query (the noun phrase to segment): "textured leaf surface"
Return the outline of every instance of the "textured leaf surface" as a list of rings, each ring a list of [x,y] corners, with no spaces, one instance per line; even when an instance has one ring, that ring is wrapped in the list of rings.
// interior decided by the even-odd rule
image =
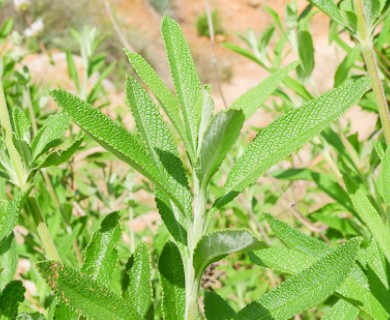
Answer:
[[[204,185],[208,183],[211,178],[219,168],[227,153],[236,141],[238,137],[244,121],[244,117],[241,111],[232,110],[224,112],[220,112],[213,117],[210,124],[207,129],[203,138],[196,170],[199,181]]]
[[[370,231],[373,237],[378,243],[382,249],[388,261],[390,262],[390,237],[389,228],[383,222],[377,209],[373,206],[368,197],[362,186],[357,186],[349,179],[345,173],[344,178],[346,181],[346,185],[350,195],[351,200],[355,208],[361,219]]]
[[[310,32],[306,30],[299,30],[297,34],[298,52],[299,57],[301,62],[301,67],[305,76],[305,77],[309,77],[311,74],[314,68],[314,51],[313,40]]]
[[[231,253],[243,252],[247,252],[259,249],[266,246],[249,232],[245,230],[226,230],[224,231],[219,231],[207,234],[202,237],[197,244],[194,253],[193,263],[196,275],[200,275],[208,265],[221,259]]]
[[[19,213],[23,206],[25,199],[24,195],[12,201],[1,200],[0,203],[0,242],[4,238],[10,235],[16,225]],[[27,196],[27,191],[26,194]]]
[[[321,257],[331,251],[331,248],[322,246],[322,242],[318,244],[316,239],[308,237],[300,232],[293,229],[286,224],[271,217],[276,223],[269,223],[273,230],[288,247],[293,249],[289,249],[277,247],[273,247],[256,251],[250,254],[250,258],[253,263],[264,266],[290,274],[295,274],[313,265]],[[350,275],[341,285],[336,292],[343,296],[347,300],[356,304],[354,305],[375,319],[385,318],[387,313],[367,287],[361,284]],[[270,216],[267,215],[267,220],[270,221]]]
[[[214,292],[210,291],[205,291],[204,303],[204,307],[205,315],[207,320],[227,320],[231,319],[235,316],[235,312],[223,298]]]
[[[334,20],[339,23],[343,25],[344,25],[344,23],[339,11],[339,10],[336,4],[333,0],[309,0],[309,2],[310,2],[316,6],[322,11]]]
[[[341,320],[353,320],[357,318],[359,313],[359,309],[353,306],[353,305],[342,299],[340,299],[325,315],[322,319],[325,320],[332,320],[336,319]]]
[[[350,107],[370,86],[370,80],[365,77],[353,82],[347,83],[311,101],[303,107],[293,110],[276,120],[264,129],[262,129],[235,164],[229,174],[226,182],[223,188],[221,197],[217,201],[215,206],[220,207],[229,202],[268,169],[318,134]]]
[[[287,224],[281,221],[276,219],[270,214],[266,214],[265,217],[270,226],[272,230],[283,243],[288,247],[309,255],[319,257],[331,251],[331,248],[324,242],[314,238],[306,235],[297,230],[292,228]]]
[[[254,319],[287,319],[323,301],[334,292],[334,291],[347,276],[351,269],[356,257],[359,246],[359,241],[352,239],[321,259],[312,266],[293,277],[288,279],[275,289],[258,300],[250,304],[238,313],[235,319],[243,319],[247,320]]]
[[[293,62],[272,74],[264,80],[234,101],[229,109],[242,110],[246,120],[259,108],[281,83],[288,74],[290,72],[298,66],[298,62]]]
[[[140,315],[130,306],[124,303],[122,299],[103,286],[101,286],[86,275],[80,274],[72,268],[64,265],[59,262],[51,261],[45,261],[37,264],[38,269],[43,277],[59,299],[78,313],[84,316],[88,319],[142,319]]]
[[[136,249],[134,255],[131,268],[127,272],[129,280],[128,286],[124,290],[124,300],[134,307],[141,316],[145,318],[147,312],[150,306],[152,297],[152,291],[150,275],[151,273],[150,259],[148,251],[147,245],[141,242]]]
[[[0,318],[3,320],[11,320],[16,319],[18,312],[18,308],[20,303],[24,300],[24,296],[25,290],[21,281],[10,281],[7,285],[1,294],[0,299]]]
[[[100,230],[95,232],[86,250],[82,267],[80,272],[87,274],[92,279],[104,286],[109,286],[113,272],[117,262],[117,253],[116,248],[121,236],[121,229],[119,223],[120,215],[116,212],[108,215],[102,222]]]
[[[171,242],[167,242],[164,247],[159,260],[158,267],[160,274],[160,279],[163,293],[162,302],[162,307],[165,320],[184,320],[185,304],[185,279],[183,263],[180,253],[176,245]]]
[[[176,205],[184,211],[183,207],[179,198],[175,196],[169,185],[162,182],[163,180],[155,166],[150,155],[146,152],[144,148],[134,136],[102,113],[85,102],[70,94],[62,90],[55,90],[50,93],[54,99],[70,116],[74,122],[90,135],[101,145],[106,149],[130,165],[157,185],[175,201]]]
[[[0,241],[0,292],[7,284],[7,283],[13,280],[15,274],[18,261],[18,257],[15,237],[14,237],[13,233]]]
[[[161,105],[167,115],[172,122],[182,139],[184,139],[188,143],[183,124],[182,120],[180,116],[179,107],[179,102],[177,98],[168,88],[159,77],[153,69],[148,62],[146,62],[142,56],[136,53],[127,52],[128,59],[136,71],[139,76],[145,83],[150,89]]]
[[[69,125],[69,118],[63,113],[53,115],[49,116],[45,121],[42,128],[40,128],[33,140],[31,144],[33,159],[36,159],[42,154],[51,148],[59,144],[63,139],[66,131]]]
[[[189,48],[179,24],[166,15],[163,19],[162,26],[162,33],[169,63],[172,77],[175,88],[180,104],[185,126],[187,130],[187,135],[193,147],[193,151],[197,149],[196,143],[201,111],[201,103],[202,95],[200,83]]]
[[[64,163],[67,163],[79,149],[79,148],[83,141],[83,138],[79,138],[70,145],[69,148],[59,151],[54,152],[49,154],[42,164],[41,163],[40,168],[43,168],[53,166],[58,166]]]
[[[168,128],[157,108],[145,90],[137,83],[135,79],[129,77],[126,83],[126,90],[127,100],[133,114],[139,132],[153,160],[164,180],[166,184],[170,185],[178,196],[182,204],[185,204],[188,216],[191,211],[191,196],[188,185],[187,177],[176,146],[173,138],[170,133]]]

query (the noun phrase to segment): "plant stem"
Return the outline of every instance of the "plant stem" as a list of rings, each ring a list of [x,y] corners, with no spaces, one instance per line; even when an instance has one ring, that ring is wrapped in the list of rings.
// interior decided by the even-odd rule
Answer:
[[[13,142],[13,133],[8,110],[6,103],[5,96],[1,80],[0,78],[0,120],[5,132],[5,140],[7,149],[18,180],[13,182],[23,191],[26,191],[28,187],[27,182],[27,174],[22,162],[22,160]],[[39,206],[35,199],[30,197],[27,201],[26,208],[33,217],[36,225],[38,234],[41,240],[43,246],[49,258],[55,260],[60,260],[59,256],[41,213]]]
[[[373,90],[378,109],[379,116],[383,130],[386,143],[390,146],[390,113],[383,87],[380,77],[378,65],[373,47],[373,43],[371,35],[371,31],[364,12],[363,0],[354,0],[354,4],[358,20],[358,28],[357,35],[360,43],[363,56],[370,79],[371,78]]]
[[[37,229],[38,234],[41,240],[47,255],[50,260],[55,260],[59,261],[61,260],[45,222],[38,204],[35,198],[29,197],[27,201],[26,207],[28,211],[32,216],[35,222]]]
[[[196,245],[202,236],[204,229],[204,215],[206,204],[206,195],[205,188],[201,187],[200,183],[195,174],[194,175],[194,216],[193,223],[190,223],[188,229],[188,249],[189,251],[186,258],[185,277],[186,299],[185,315],[184,320],[196,320],[198,317],[198,301],[200,286],[200,275],[196,275],[193,265],[193,256]]]

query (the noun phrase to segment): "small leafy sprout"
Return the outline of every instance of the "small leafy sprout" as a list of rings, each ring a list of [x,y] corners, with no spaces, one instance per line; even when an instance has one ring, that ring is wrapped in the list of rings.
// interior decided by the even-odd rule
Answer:
[[[319,134],[356,102],[371,87],[371,81],[365,77],[350,81],[290,111],[260,131],[231,168],[217,200],[209,205],[208,191],[213,179],[238,138],[244,124],[297,66],[295,62],[280,69],[236,100],[227,110],[216,112],[208,87],[201,85],[187,43],[177,22],[165,15],[162,22],[162,34],[176,94],[171,92],[148,63],[138,54],[127,52],[130,63],[158,102],[158,107],[144,88],[133,78],[129,76],[126,85],[126,98],[136,124],[136,132],[129,132],[88,103],[62,90],[50,92],[55,101],[80,128],[102,146],[139,172],[153,183],[157,207],[171,237],[162,250],[158,263],[162,292],[162,310],[164,319],[198,319],[199,313],[198,304],[202,274],[208,265],[223,258],[228,254],[255,251],[252,261],[268,247],[248,230],[221,230],[209,232],[210,222],[215,213],[256,181],[266,171]],[[61,301],[73,311],[88,318],[107,317],[114,319],[139,319],[145,315],[150,305],[150,271],[146,248],[141,245],[136,251],[125,278],[133,279],[123,285],[123,300],[107,288],[116,258],[112,250],[117,243],[119,232],[117,220],[111,216],[103,222],[102,229],[95,234],[89,246],[81,273],[59,262],[43,262],[38,265],[40,271]],[[359,246],[359,240],[353,239],[333,250],[324,242],[313,246],[321,246],[323,254],[319,257],[316,250],[298,253],[308,258],[306,264],[291,267],[296,275],[268,294],[251,303],[236,314],[234,319],[257,319],[261,317],[280,319],[287,319],[323,301],[334,292],[347,277],[354,264]],[[206,302],[219,301],[228,316],[234,316],[231,308],[219,299],[208,295]],[[177,137],[184,143],[185,155],[181,154],[175,142]],[[304,71],[310,73],[313,66],[303,64]],[[134,290],[140,290],[144,299],[140,300]],[[112,218],[115,227],[105,228]],[[159,106],[170,121],[163,119]],[[206,303],[206,315],[210,314],[210,306]]]

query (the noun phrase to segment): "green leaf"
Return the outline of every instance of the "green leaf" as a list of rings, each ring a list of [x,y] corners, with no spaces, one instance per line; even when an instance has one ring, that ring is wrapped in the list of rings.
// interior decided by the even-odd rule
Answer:
[[[348,275],[354,263],[359,247],[359,240],[353,239],[338,247],[335,251],[322,258],[311,267],[306,269],[284,282],[274,290],[266,294],[258,300],[251,303],[238,313],[235,319],[243,319],[247,320],[254,319],[276,319],[280,320],[287,319],[307,309],[320,303],[333,293]]]
[[[201,119],[199,127],[198,142],[198,155],[203,142],[204,135],[209,126],[212,119],[214,113],[215,105],[210,93],[211,89],[211,87],[204,86],[202,91],[203,95],[202,104],[202,110]]]
[[[108,215],[102,222],[100,230],[95,232],[86,250],[82,267],[81,272],[88,275],[92,279],[101,285],[108,287],[111,281],[112,275],[116,266],[117,260],[117,252],[116,248],[121,236],[121,230],[119,222],[120,216],[118,212],[115,212]]]
[[[128,283],[124,289],[124,300],[134,307],[141,316],[144,319],[152,302],[152,291],[150,275],[151,271],[150,261],[147,245],[141,242],[136,249],[134,255],[131,260],[131,265],[127,271]]]
[[[38,270],[59,299],[69,307],[81,315],[89,319],[137,319],[141,320],[142,318],[132,307],[126,304],[123,300],[108,289],[100,285],[85,274],[80,274],[72,268],[56,261],[44,261],[37,264]]]
[[[157,108],[145,90],[144,91],[134,78],[128,77],[126,84],[126,94],[128,103],[134,116],[138,131],[152,158],[155,164],[163,178],[164,183],[168,184],[179,198],[181,203],[185,206],[187,215],[190,215],[191,209],[192,197],[189,188],[186,173],[173,138],[170,133],[168,128]]]
[[[350,82],[331,91],[311,101],[302,107],[291,111],[282,116],[265,128],[261,130],[239,159],[235,163],[229,174],[221,195],[214,205],[219,208],[232,200],[249,185],[268,169],[277,163],[318,134],[350,107],[370,86],[370,81],[366,76],[354,82]]]
[[[0,200],[0,240],[10,235],[16,225],[20,210],[23,208],[26,199],[31,189],[29,189],[20,196],[16,197],[16,199],[12,201]]]
[[[383,222],[378,211],[377,210],[370,201],[367,195],[362,186],[355,185],[353,181],[346,175],[348,174],[343,173],[347,188],[352,202],[357,212],[361,219],[370,231],[373,237],[378,243],[383,251],[383,252],[390,263],[390,235],[388,227]]]
[[[203,235],[197,244],[194,251],[193,265],[197,276],[201,275],[208,265],[220,260],[231,253],[241,253],[256,250],[266,246],[266,245],[246,230],[226,230],[222,231],[219,231]]]
[[[61,143],[64,137],[66,131],[69,125],[69,119],[64,113],[59,113],[48,117],[43,125],[39,130],[33,140],[31,144],[33,159],[35,161],[38,157],[51,148],[56,146]]]
[[[159,259],[158,266],[160,276],[160,280],[162,288],[162,307],[164,318],[166,320],[184,320],[185,304],[185,279],[183,262],[179,251],[176,245],[171,242],[167,242],[164,247]]]
[[[331,252],[331,249],[326,243],[312,237],[306,235],[297,230],[292,228],[285,223],[276,219],[270,214],[266,214],[265,217],[270,226],[272,230],[283,243],[288,247],[309,255],[320,257],[327,253]]]
[[[345,25],[343,21],[342,17],[336,4],[333,0],[309,0],[312,4],[316,6],[322,11],[335,21],[342,25]]]
[[[15,136],[20,140],[22,140],[28,142],[30,138],[30,134],[29,129],[30,131],[30,125],[22,109],[15,107],[12,112],[12,118],[14,129]]]
[[[168,230],[171,234],[175,240],[187,246],[187,232],[185,226],[186,224],[186,220],[183,215],[174,203],[157,187],[155,189],[155,199],[158,210],[163,221]]]
[[[304,75],[307,79],[311,74],[314,68],[314,51],[313,40],[311,35],[309,31],[303,30],[299,30],[297,34],[298,52],[299,57],[301,62],[301,66],[303,70]]]
[[[326,313],[325,316],[321,319],[326,320],[332,320],[336,319],[343,320],[353,320],[357,318],[359,314],[359,309],[353,306],[353,305],[342,299],[341,299],[337,301],[335,305],[333,305],[329,312]]]
[[[139,142],[137,138],[127,131],[121,126],[114,122],[102,113],[85,102],[74,96],[62,90],[55,90],[50,93],[55,101],[69,114],[73,121],[96,140],[99,144],[138,171],[158,186],[169,196],[182,211],[185,211],[180,200],[171,189],[169,184],[164,183],[163,179],[154,164],[150,155],[148,155],[144,148]]]
[[[248,91],[233,102],[229,109],[242,110],[245,116],[245,119],[247,119],[260,107],[261,107],[266,100],[274,91],[291,71],[297,67],[298,62],[293,62],[272,74],[253,88]]]
[[[254,251],[249,253],[248,255],[251,261],[257,265],[270,268],[275,271],[278,271],[289,274],[295,274],[301,271],[310,267],[316,260],[316,259],[309,255],[296,250],[286,248],[282,246],[274,246],[272,247]]]
[[[67,148],[66,149],[55,152],[49,154],[41,165],[39,165],[39,168],[43,168],[53,166],[58,166],[69,161],[79,149],[84,139],[85,138],[81,137],[76,140]]]
[[[204,309],[205,315],[207,320],[230,320],[235,316],[235,312],[223,298],[214,292],[210,291],[205,291],[204,304]]]
[[[2,292],[0,298],[0,318],[3,320],[9,319],[10,320],[16,319],[16,317],[18,314],[18,308],[20,303],[23,302],[24,298],[25,289],[21,281],[10,281],[7,285]]]
[[[273,270],[294,275],[310,267],[318,261],[319,257],[314,255],[308,254],[294,250],[278,246],[255,251],[249,254],[250,260],[254,263],[258,265],[270,268]],[[388,316],[386,311],[372,293],[366,284],[361,284],[350,275],[347,278],[336,291],[337,294],[341,295],[344,299],[363,311],[374,319],[384,319]],[[330,252],[330,248],[323,253],[325,254]]]
[[[172,93],[159,77],[153,69],[148,62],[146,62],[142,56],[136,53],[133,53],[126,51],[126,53],[130,62],[139,76],[142,80],[150,89],[161,105],[164,111],[176,129],[180,136],[188,147],[188,142],[179,110],[179,102],[175,95]]]
[[[334,79],[334,87],[338,87],[340,85],[347,79],[348,79],[350,71],[355,65],[356,61],[358,58],[360,53],[360,49],[353,49],[348,53],[338,67],[335,74]]]
[[[265,64],[255,55],[249,51],[239,46],[235,45],[231,43],[223,43],[222,46],[230,50],[247,58],[258,64],[263,67],[266,68]]]
[[[187,130],[187,136],[192,146],[194,155],[197,148],[197,139],[201,113],[201,107],[202,93],[200,83],[189,48],[179,24],[165,14],[162,23],[162,33],[173,81],[180,104],[186,130]]]
[[[390,206],[390,147],[388,147],[386,152],[382,161],[382,166],[379,177],[378,178],[381,192],[384,203],[388,206]]]
[[[18,260],[18,256],[15,237],[13,233],[12,233],[0,241],[0,291],[11,281],[13,280],[16,271]]]
[[[68,50],[66,52],[66,58],[68,69],[68,71],[70,79],[72,79],[77,89],[81,88],[80,87],[79,78],[78,79],[78,74],[74,61],[72,53]]]
[[[74,311],[68,307],[63,303],[62,302],[58,302],[58,303],[55,310],[54,319],[69,320],[77,320],[79,319],[79,315]]]
[[[199,180],[204,185],[206,185],[219,168],[222,162],[225,158],[228,152],[234,144],[238,137],[244,122],[244,117],[242,111],[230,110],[220,112],[213,117],[206,131],[202,140],[202,144],[200,150],[199,158],[197,162],[196,171]]]
[[[0,39],[7,37],[10,34],[13,29],[14,24],[14,20],[12,17],[8,17],[3,23],[1,26],[0,31]]]

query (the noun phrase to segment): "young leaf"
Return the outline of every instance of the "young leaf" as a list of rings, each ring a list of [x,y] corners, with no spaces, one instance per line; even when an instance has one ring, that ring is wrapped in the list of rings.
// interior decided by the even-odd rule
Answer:
[[[87,275],[92,279],[103,286],[108,287],[111,281],[111,278],[117,262],[117,255],[116,246],[120,240],[121,230],[119,223],[120,216],[118,212],[115,212],[108,215],[102,222],[100,230],[95,232],[86,250],[82,267],[81,272]]]
[[[77,89],[81,88],[80,87],[79,78],[78,79],[78,74],[74,61],[72,53],[68,50],[66,52],[66,57],[68,69],[69,76],[73,81]]]
[[[136,249],[133,258],[131,268],[127,272],[128,280],[129,280],[128,284],[124,289],[124,300],[134,307],[141,316],[144,319],[151,304],[152,298],[152,291],[150,275],[151,271],[150,261],[147,245],[141,242]]]
[[[15,136],[20,140],[25,141],[29,141],[30,135],[29,129],[30,126],[28,121],[27,118],[21,108],[15,107],[12,112],[12,117],[14,129]]]
[[[20,303],[23,302],[24,298],[25,289],[21,281],[10,281],[7,285],[1,294],[0,299],[0,319],[5,320],[11,320],[15,319],[18,314],[18,308]]]
[[[348,275],[354,263],[359,247],[359,240],[352,239],[321,259],[312,266],[293,277],[288,279],[275,289],[268,293],[258,300],[253,302],[240,311],[237,315],[235,319],[243,319],[247,320],[254,319],[276,319],[280,320],[287,319],[325,300],[328,296],[332,294],[341,283]]]
[[[204,135],[206,131],[208,128],[213,116],[215,107],[213,99],[210,94],[211,88],[206,86],[204,86],[202,91],[203,95],[202,102],[202,108],[201,119],[199,127],[198,142],[198,154],[199,154],[201,146],[202,146]]]
[[[126,53],[130,62],[139,76],[142,80],[150,89],[161,105],[164,111],[176,129],[182,139],[183,139],[187,147],[188,142],[179,110],[179,102],[175,95],[170,91],[150,65],[142,56],[136,53],[133,53],[126,51]]]
[[[351,200],[357,212],[361,219],[369,229],[373,237],[378,243],[382,249],[388,261],[390,262],[390,235],[388,227],[384,224],[377,209],[373,206],[368,197],[362,186],[358,186],[346,175],[348,174],[343,173],[347,188],[349,192]]]
[[[336,3],[332,0],[309,0],[312,4],[316,6],[322,11],[335,21],[342,25],[345,25]]]
[[[301,67],[306,78],[310,76],[314,68],[314,51],[313,40],[311,35],[309,31],[303,30],[299,30],[297,34],[298,49],[298,53],[301,63]]]
[[[127,101],[132,111],[139,132],[143,141],[150,153],[155,164],[163,177],[164,182],[170,186],[180,198],[181,202],[185,207],[189,216],[191,209],[191,195],[189,188],[186,174],[173,138],[170,133],[168,128],[157,108],[147,93],[137,82],[134,78],[128,77],[126,84],[126,91]]]
[[[193,263],[196,275],[201,275],[208,265],[217,261],[218,261],[231,253],[239,253],[253,251],[267,246],[262,242],[261,242],[249,232],[245,230],[226,230],[224,231],[219,231],[207,234],[202,237],[197,244],[194,253]]]
[[[40,128],[37,134],[34,138],[31,144],[33,160],[35,160],[42,154],[51,148],[59,144],[63,139],[66,131],[69,125],[69,118],[63,113],[53,115],[49,116],[45,121],[42,128]]]
[[[51,153],[50,153],[41,165],[39,165],[39,168],[43,168],[53,166],[58,166],[64,163],[67,163],[79,149],[79,148],[82,143],[84,138],[82,137],[81,137],[76,140],[66,149],[59,151]]]
[[[244,121],[244,117],[241,111],[231,110],[224,112],[220,112],[213,117],[203,137],[199,158],[197,162],[196,172],[199,180],[202,184],[206,185],[218,169],[226,156],[227,153],[233,145],[238,137]]]
[[[303,107],[292,110],[272,123],[261,131],[247,148],[244,153],[235,163],[229,174],[221,195],[214,205],[219,208],[231,201],[234,198],[246,187],[255,181],[261,174],[319,133],[344,112],[370,87],[370,81],[366,76],[354,82],[350,82],[331,91],[311,101]]]
[[[164,247],[158,262],[158,266],[163,294],[162,299],[162,307],[164,318],[166,320],[184,320],[185,304],[185,279],[183,262],[179,251],[176,245],[171,242],[167,242]]]
[[[210,291],[205,291],[204,303],[204,307],[205,315],[207,320],[230,320],[235,316],[235,312],[223,298],[214,292]]]
[[[13,280],[15,274],[18,261],[18,256],[17,251],[16,242],[13,232],[7,237],[6,237],[0,241],[0,292],[7,284],[7,283]]]
[[[353,306],[353,305],[346,301],[342,299],[341,299],[337,301],[335,305],[333,305],[329,312],[328,311],[322,319],[325,320],[332,320],[336,319],[343,320],[354,320],[358,317],[359,313],[359,309]]]
[[[182,31],[178,23],[166,15],[165,15],[162,22],[162,33],[173,81],[180,104],[186,130],[187,134],[193,149],[194,155],[197,148],[197,142],[198,128],[200,120],[202,93],[200,83],[189,48]]]
[[[143,146],[139,142],[137,138],[99,111],[80,99],[62,90],[55,90],[50,93],[54,99],[70,116],[74,122],[90,135],[101,145],[106,149],[131,166],[161,188],[175,203],[179,207],[181,211],[185,212],[180,199],[177,197],[171,189],[169,184],[164,183],[163,179],[154,164],[150,155],[146,153]]]
[[[298,62],[293,62],[272,74],[253,88],[248,91],[233,102],[229,109],[242,110],[246,119],[248,119],[265,101],[274,91],[291,71],[297,67]]]
[[[37,264],[38,270],[59,299],[69,307],[88,319],[113,319],[120,320],[131,319],[140,320],[143,318],[130,306],[108,289],[94,281],[86,275],[80,274],[72,268],[64,265],[56,261],[44,261]]]
[[[266,214],[265,217],[270,226],[272,230],[283,243],[288,247],[309,255],[320,257],[330,252],[331,249],[326,243],[312,237],[306,235],[297,230],[292,228],[285,223],[276,219],[270,214]]]

